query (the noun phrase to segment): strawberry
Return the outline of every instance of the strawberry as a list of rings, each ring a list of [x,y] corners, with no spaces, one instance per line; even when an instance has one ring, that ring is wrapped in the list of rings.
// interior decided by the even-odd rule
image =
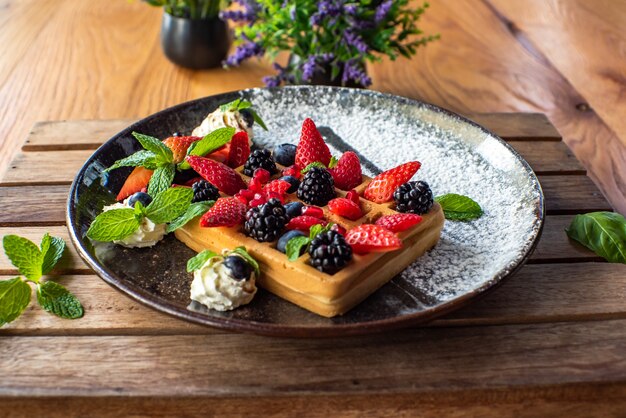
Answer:
[[[411,161],[413,162],[408,162],[382,173],[377,176],[369,183],[364,192],[364,197],[369,200],[376,203],[382,203],[391,201],[395,190],[401,185],[410,180],[420,167],[421,163],[417,161]]]
[[[200,220],[200,227],[214,227],[225,226],[229,227],[234,226],[243,222],[245,218],[245,214],[247,209],[245,204],[242,203],[238,198],[232,197],[223,197],[218,199],[212,207],[204,214]]]
[[[213,184],[221,191],[229,195],[234,195],[240,190],[246,188],[246,184],[238,173],[226,165],[207,158],[196,156],[187,156],[186,160],[188,161],[192,168],[206,180]]]
[[[250,147],[248,135],[244,130],[235,134],[232,138],[230,142],[227,165],[234,168],[238,167],[244,164],[248,158],[250,154]]]
[[[230,142],[225,145],[219,148],[206,156],[206,157],[222,163],[227,164],[230,152]]]
[[[136,167],[125,181],[123,185],[116,198],[119,201],[123,200],[135,193],[138,192],[147,187],[148,184],[153,173],[153,171],[142,167]]]
[[[166,145],[172,150],[173,154],[173,162],[177,164],[183,161],[186,155],[189,146],[193,143],[203,138],[195,136],[173,136],[165,139],[163,142]]]
[[[331,157],[330,151],[316,127],[313,121],[309,117],[303,122],[300,141],[297,146],[295,160],[295,165],[299,170],[303,169],[312,162],[320,162],[326,166],[329,164]]]
[[[263,192],[267,194],[270,192],[274,192],[280,195],[284,195],[291,186],[289,182],[282,180],[278,179],[270,182],[266,184],[263,188]]]
[[[362,212],[358,204],[346,198],[336,198],[328,201],[328,206],[330,211],[335,214],[351,220],[356,220],[362,216]]]
[[[343,154],[338,161],[336,167],[329,169],[334,181],[336,187],[342,190],[349,190],[359,185],[362,181],[362,172],[359,158],[354,152],[348,151]]]
[[[353,189],[347,192],[345,197],[358,205],[360,205],[360,199],[358,193],[356,192],[357,191]]]
[[[407,213],[400,213],[396,214],[383,216],[376,221],[374,224],[382,226],[388,229],[393,232],[400,232],[406,230],[422,221],[422,217],[420,215]]]
[[[351,229],[346,233],[345,238],[348,244],[350,244],[354,252],[358,254],[364,254],[370,252],[382,252],[393,251],[402,247],[402,242],[395,234],[384,227],[379,225],[369,224],[363,224]]]
[[[311,216],[302,215],[293,218],[287,223],[286,228],[289,230],[298,230],[303,232],[308,233],[310,229],[313,225],[319,224],[326,225],[328,221]]]

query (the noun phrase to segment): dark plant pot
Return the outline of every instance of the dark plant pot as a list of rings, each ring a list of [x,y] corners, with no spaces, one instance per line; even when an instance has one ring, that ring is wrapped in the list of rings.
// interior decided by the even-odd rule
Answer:
[[[342,83],[342,71],[335,78],[331,78],[332,70],[330,65],[327,64],[319,68],[314,73],[312,79],[308,82],[304,82],[300,84],[313,85],[321,85],[341,87],[341,86],[355,88],[367,88],[353,80],[349,80],[344,86]],[[302,58],[291,54],[289,60],[289,65],[298,65]]]
[[[219,18],[201,19],[192,19],[175,17],[165,12],[162,21],[161,40],[163,51],[169,60],[180,66],[192,69],[203,69],[219,67],[227,55],[231,42],[227,24]]]

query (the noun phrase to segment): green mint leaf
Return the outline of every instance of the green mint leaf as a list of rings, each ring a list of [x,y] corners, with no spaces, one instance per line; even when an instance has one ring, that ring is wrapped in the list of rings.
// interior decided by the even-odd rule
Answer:
[[[338,160],[336,157],[332,156],[331,155],[331,159],[329,163],[328,168],[333,168],[337,166]]]
[[[28,305],[31,297],[31,287],[19,277],[12,278],[14,279],[0,281],[0,326],[13,321],[14,320],[19,317]]]
[[[608,261],[615,263],[622,263],[626,264],[626,220],[621,214],[610,212],[594,212],[581,215],[576,215],[566,232],[570,238],[577,241]]]
[[[188,187],[174,187],[166,190],[156,195],[153,200],[146,209],[146,217],[156,224],[168,223],[185,213],[193,198],[193,190]]]
[[[309,237],[303,236],[296,236],[291,238],[286,245],[286,254],[289,261],[295,261],[302,254],[304,250],[309,244],[311,240]]]
[[[63,286],[57,283],[51,281],[47,281],[37,285],[37,300],[39,304],[44,310],[62,318],[69,319],[75,319],[84,316],[84,310],[79,300]]]
[[[148,186],[148,192],[151,196],[155,196],[160,193],[168,189],[171,185],[174,178],[175,172],[175,166],[172,164],[166,164],[157,168],[150,179]]]
[[[130,208],[124,208],[120,209],[114,209],[101,213],[95,218],[87,232],[87,237],[93,240],[104,242],[108,242],[116,240],[120,240],[129,236],[135,232],[140,227],[140,221],[136,218],[134,209]]]
[[[309,164],[303,169],[301,171],[302,174],[304,174],[314,167],[325,168],[327,167],[322,163],[317,161]]]
[[[138,200],[135,204],[134,211],[135,216],[141,221],[142,218],[145,217],[146,213],[146,209],[144,205],[139,201]]]
[[[156,155],[151,151],[141,150],[125,158],[118,160],[110,167],[103,171],[107,172],[122,167],[128,167],[147,166],[147,168],[156,168],[155,164],[156,160]]]
[[[172,221],[167,227],[166,231],[169,233],[174,231],[187,224],[191,220],[206,213],[213,205],[216,202],[212,201],[208,201],[204,202],[199,202],[193,203],[187,208],[186,212]]]
[[[435,199],[442,207],[446,219],[457,221],[467,221],[479,218],[483,215],[483,211],[479,204],[470,198],[462,195],[451,193],[453,194],[447,194],[435,197]]]
[[[156,138],[136,132],[132,132],[132,134],[140,143],[144,148],[146,150],[153,152],[157,160],[157,163],[173,163],[173,154],[169,147],[166,146],[163,142]]]
[[[257,279],[260,275],[260,268],[258,263],[247,251],[245,247],[241,246],[235,248],[232,252],[237,254],[243,257],[253,268],[255,272]]]
[[[187,155],[204,156],[222,147],[230,141],[235,133],[235,128],[229,127],[225,127],[223,128],[219,128],[205,136],[200,140],[193,143],[188,150]],[[189,169],[190,165],[187,161],[183,161],[177,166],[181,170]]]
[[[30,280],[37,282],[42,275],[42,265],[43,259],[41,251],[34,243],[27,239],[16,235],[8,235],[3,238],[3,245],[5,253],[12,263],[18,269],[19,273],[23,275]]]
[[[266,131],[268,131],[268,129],[264,122],[257,112],[255,110],[251,109],[250,108],[250,113],[251,113],[255,122],[262,128]]]
[[[252,105],[249,101],[245,101],[241,98],[237,99],[228,103],[220,105],[220,110],[223,112],[231,111],[235,111],[251,107]]]
[[[58,237],[51,237],[47,232],[44,236],[40,245],[42,257],[42,274],[46,274],[50,272],[62,256],[66,246],[64,240]]]
[[[187,265],[187,272],[192,272],[201,268],[209,259],[218,255],[219,254],[209,250],[205,250],[188,260]]]

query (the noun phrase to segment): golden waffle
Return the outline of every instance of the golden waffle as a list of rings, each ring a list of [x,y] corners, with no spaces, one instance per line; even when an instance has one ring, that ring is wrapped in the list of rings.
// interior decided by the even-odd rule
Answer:
[[[254,258],[259,262],[262,274],[256,282],[263,288],[293,303],[322,316],[331,317],[345,313],[387,282],[437,243],[444,223],[444,216],[440,205],[436,201],[420,223],[398,234],[403,243],[403,248],[394,251],[382,253],[371,253],[363,255],[354,254],[351,263],[333,275],[321,272],[308,264],[310,256],[306,253],[293,262],[288,261],[287,256],[276,249],[276,242],[261,243],[243,233],[243,226],[202,228],[199,224],[199,217],[191,221],[185,226],[175,231],[175,237],[197,252],[208,249],[218,252],[225,248],[232,248],[243,245]],[[380,216],[398,213],[393,208],[394,202],[379,204],[360,198],[360,205],[364,215],[356,221],[351,221],[330,212],[327,206],[323,207],[326,220],[340,225],[348,230],[361,224],[374,223]],[[356,188],[360,196],[371,179],[363,175],[363,183]],[[287,201],[297,201],[296,193],[287,196]],[[344,197],[347,193],[336,188],[337,197]],[[250,178],[241,174],[242,166],[238,171],[248,183]]]

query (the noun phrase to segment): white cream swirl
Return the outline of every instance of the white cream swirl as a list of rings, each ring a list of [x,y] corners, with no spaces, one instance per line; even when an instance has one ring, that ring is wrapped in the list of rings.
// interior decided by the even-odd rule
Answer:
[[[166,224],[156,224],[146,217],[144,217],[138,229],[132,234],[120,240],[114,240],[113,243],[130,248],[140,248],[153,246],[162,239],[166,233]],[[103,207],[103,212],[115,209],[129,208],[128,203],[128,198],[124,202],[120,202]]]
[[[253,131],[252,126],[248,127],[244,118],[239,111],[230,111],[223,112],[218,108],[207,116],[200,125],[193,130],[192,135],[202,137],[217,129],[227,127],[231,127],[235,128],[237,132],[244,131],[248,134],[249,139],[252,140],[253,136]]]

